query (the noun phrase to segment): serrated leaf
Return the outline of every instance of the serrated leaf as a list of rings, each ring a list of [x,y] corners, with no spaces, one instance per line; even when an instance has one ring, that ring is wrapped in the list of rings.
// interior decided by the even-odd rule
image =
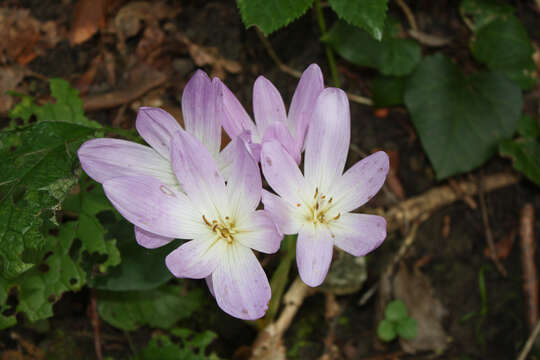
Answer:
[[[14,277],[27,270],[33,263],[26,255],[40,250],[44,244],[44,238],[40,230],[46,218],[52,216],[67,192],[76,183],[76,172],[78,161],[76,155],[76,151],[82,142],[94,134],[95,129],[68,123],[56,122],[41,122],[20,129],[1,132],[0,137],[0,194],[0,274],[7,277]]]
[[[377,330],[377,334],[379,338],[383,341],[387,342],[391,341],[395,339],[397,334],[396,333],[395,324],[391,321],[385,319],[380,322],[378,327]]]
[[[538,80],[538,75],[535,64],[532,57],[534,49],[525,29],[519,20],[514,15],[509,15],[494,20],[477,31],[471,44],[471,51],[476,60],[485,64],[492,70],[498,71],[504,74],[510,79],[519,84],[522,89],[529,89],[535,86]]]
[[[404,95],[406,80],[402,77],[395,77],[379,76],[373,80],[372,85],[373,102],[376,107],[386,107],[404,104]]]
[[[463,15],[473,17],[474,29],[475,31],[495,20],[512,14],[516,11],[511,5],[497,1],[491,0],[463,0],[460,4],[460,10]]]
[[[241,16],[246,28],[255,25],[261,29],[266,36],[284,26],[285,26],[305,13],[308,8],[310,7],[314,0],[296,0],[292,1],[288,0],[237,0],[237,4],[240,10]]]
[[[405,102],[424,148],[434,168],[438,179],[469,171],[480,165],[493,155],[499,142],[512,136],[517,127],[522,108],[522,94],[518,86],[497,73],[478,73],[467,77],[447,58],[440,54],[424,58],[406,84]]]
[[[383,36],[384,22],[386,17],[387,7],[387,0],[364,0],[360,1],[340,0],[330,0],[329,2],[331,7],[338,15],[341,18],[353,25],[364,28],[373,38],[380,41]]]
[[[365,31],[357,27],[348,24],[343,21],[338,21],[326,35],[322,39],[333,47],[339,55],[354,64],[378,69],[383,75],[393,75],[400,76],[409,74],[420,60],[421,56],[421,50],[419,45],[413,40],[409,39],[395,38],[389,35],[384,37],[381,41],[376,41]],[[391,34],[390,30],[387,34]]]
[[[397,334],[402,338],[406,340],[411,340],[416,338],[417,334],[417,323],[415,319],[408,317],[407,317],[397,322],[396,329]]]
[[[183,294],[182,288],[177,286],[166,285],[150,291],[128,291],[124,292],[98,291],[98,310],[101,318],[111,325],[124,330],[135,330],[140,326],[147,325],[164,329],[169,328],[174,325],[177,321],[190,317],[194,311],[201,307],[202,293],[201,289],[192,289],[187,294]]]
[[[527,137],[512,141],[508,140],[501,143],[499,147],[499,151],[501,155],[512,159],[514,168],[527,176],[533,182],[540,186],[540,142],[536,139]]]
[[[407,310],[406,306],[402,301],[398,299],[399,300],[394,300],[390,302],[387,306],[385,310],[385,316],[388,320],[396,322],[404,319],[407,318]]]

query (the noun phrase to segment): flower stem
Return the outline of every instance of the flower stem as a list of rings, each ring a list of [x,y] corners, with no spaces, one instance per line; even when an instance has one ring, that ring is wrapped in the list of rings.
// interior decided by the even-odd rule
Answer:
[[[333,82],[335,87],[340,87],[340,82],[338,72],[336,67],[334,54],[332,49],[329,44],[325,43],[325,48],[329,66],[332,74]],[[319,26],[322,36],[326,34],[327,30],[323,12],[321,7],[320,0],[315,0],[315,9]]]

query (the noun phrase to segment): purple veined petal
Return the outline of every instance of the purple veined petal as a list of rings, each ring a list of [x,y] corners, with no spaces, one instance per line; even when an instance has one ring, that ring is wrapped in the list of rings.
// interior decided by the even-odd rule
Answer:
[[[182,278],[202,279],[212,274],[225,254],[227,243],[210,233],[208,237],[200,238],[186,242],[168,255],[165,260],[166,265],[169,270],[175,277]]]
[[[219,84],[219,101],[218,105],[220,110],[220,115],[222,118],[221,124],[231,139],[233,139],[238,136],[243,132],[247,130],[251,132],[251,134],[257,134],[257,130],[254,124],[244,108],[233,93],[228,89],[226,85],[221,82]]]
[[[263,144],[263,149],[261,155],[261,164],[263,173],[268,183],[276,193],[291,203],[302,203],[302,193],[305,187],[306,182],[293,158],[288,154],[281,144],[275,141],[268,141]]]
[[[276,225],[266,211],[258,210],[238,220],[237,225],[238,232],[235,237],[241,244],[257,251],[270,254],[278,251],[283,237],[278,231]]]
[[[212,279],[212,275],[209,275],[209,276],[205,278],[206,283],[210,292],[213,297],[215,297],[213,286]]]
[[[200,142],[204,144],[213,156],[217,156],[221,143],[221,118],[217,115],[218,106],[218,102],[219,81],[216,77],[212,82],[203,71],[197,70],[185,87],[182,97],[182,110],[185,129],[197,138]]]
[[[289,235],[298,233],[298,232],[302,225],[299,209],[282,198],[271,193],[263,189],[262,194],[262,201],[264,205],[264,209],[270,216],[277,226],[280,233]]]
[[[251,156],[256,162],[260,162],[260,156],[262,147],[260,143],[255,143],[253,140],[254,136],[252,135],[250,131],[246,130],[239,135],[238,136],[246,145],[247,148]]]
[[[216,160],[219,169],[220,175],[221,173],[226,181],[231,175],[232,168],[231,167],[234,157],[234,151],[233,142],[229,142],[223,150],[217,155]]]
[[[164,184],[160,181],[152,177],[142,176],[133,176],[131,177],[117,177],[106,181],[103,185],[106,196],[117,210],[130,222],[148,232],[168,238],[193,238],[207,231],[200,214],[185,195]]]
[[[144,140],[162,156],[169,161],[170,155],[170,147],[171,139],[177,131],[181,129],[181,127],[175,118],[163,109],[150,107],[140,107],[136,119],[136,128],[138,132]]]
[[[318,98],[306,139],[304,162],[304,175],[309,182],[325,189],[331,188],[332,183],[341,176],[343,172],[349,148],[350,140],[350,122],[349,103],[346,94],[342,90],[334,88],[326,88],[321,93]]]
[[[341,211],[348,212],[356,209],[364,204],[372,198],[380,189],[384,183],[389,170],[389,159],[387,154],[383,151],[379,151],[363,159],[346,171],[333,188],[336,196],[336,204]]]
[[[226,189],[224,179],[219,173],[216,162],[206,147],[202,144],[192,135],[184,130],[180,130],[172,141],[171,158],[172,166],[176,176],[181,186],[192,202],[199,210],[210,221],[217,219],[218,215],[217,209],[224,209],[227,199]]]
[[[253,105],[255,121],[257,125],[259,136],[262,137],[265,132],[267,127],[274,122],[286,122],[286,110],[281,95],[274,85],[267,79],[260,75],[255,82],[253,92]]]
[[[300,277],[308,286],[315,287],[321,285],[327,275],[331,262],[334,242],[328,229],[326,226],[314,226],[310,224],[301,228],[298,234],[296,252],[297,250],[296,258]]]
[[[271,140],[275,140],[281,144],[285,149],[293,158],[298,165],[301,160],[301,153],[297,150],[295,141],[291,135],[285,123],[281,122],[274,122],[267,127],[264,133],[263,139],[263,143]]]
[[[224,311],[232,316],[246,320],[252,320],[260,318],[265,315],[271,295],[271,291],[269,283],[265,273],[252,250],[239,244],[234,243],[227,247],[226,254],[212,275],[212,280],[215,297],[219,307]]]
[[[139,245],[148,249],[153,249],[158,248],[167,244],[171,242],[173,238],[161,236],[144,230],[138,226],[134,226],[135,237],[137,242]]]
[[[104,138],[90,140],[84,143],[78,150],[78,154],[82,167],[87,174],[96,181],[102,183],[112,178],[126,176],[151,176],[160,180],[165,184],[169,186],[178,187],[179,185],[173,172],[170,163],[153,149],[149,147],[132,142],[118,139]]]
[[[386,221],[383,217],[375,215],[350,213],[343,213],[338,220],[330,224],[332,233],[334,236],[335,245],[354,256],[363,256],[380,246],[386,237]]]
[[[300,153],[302,149],[306,132],[311,118],[312,113],[315,107],[317,97],[324,88],[324,82],[322,73],[318,65],[312,63],[304,72],[298,84],[292,99],[288,115],[287,123],[292,135],[295,139],[296,146],[296,150]]]
[[[233,218],[237,218],[243,214],[251,212],[256,209],[260,202],[262,187],[262,182],[259,168],[256,161],[252,158],[241,139],[237,138],[231,142],[233,155],[232,162],[230,166],[230,175],[226,186],[228,196],[227,207],[229,208],[230,214]]]

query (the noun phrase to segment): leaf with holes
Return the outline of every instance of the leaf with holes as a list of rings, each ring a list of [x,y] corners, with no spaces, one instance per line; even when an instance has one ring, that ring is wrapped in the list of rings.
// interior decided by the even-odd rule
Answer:
[[[477,73],[467,78],[454,63],[442,55],[427,56],[419,65],[407,83],[405,94],[405,102],[424,148],[435,170],[438,179],[469,171],[481,165],[496,152],[498,143],[511,137],[517,128],[522,106],[522,95],[519,87],[501,75],[491,72]]]
[[[383,37],[384,24],[387,10],[387,0],[364,0],[360,1],[340,0],[330,0],[329,2],[331,7],[338,15],[342,19],[353,25],[364,28],[373,38],[380,41]]]

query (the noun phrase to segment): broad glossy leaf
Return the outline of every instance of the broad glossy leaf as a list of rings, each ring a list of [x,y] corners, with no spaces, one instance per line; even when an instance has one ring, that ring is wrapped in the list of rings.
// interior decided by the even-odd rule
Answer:
[[[262,30],[265,36],[285,26],[305,13],[308,8],[310,7],[314,0],[296,0],[292,1],[288,0],[237,0],[237,4],[239,8],[242,19],[247,28],[254,25],[258,26]]]
[[[521,91],[518,86],[497,73],[477,73],[467,78],[455,64],[441,54],[424,58],[408,81],[405,93],[405,102],[424,148],[434,168],[438,179],[469,171],[480,165],[492,156],[497,149],[497,144],[501,141],[510,138],[516,130],[521,113],[522,101]]]
[[[353,25],[364,28],[373,38],[380,41],[383,37],[384,22],[386,17],[387,7],[387,0],[363,0],[359,1],[343,0],[329,0],[330,5],[337,14],[341,18]]]

